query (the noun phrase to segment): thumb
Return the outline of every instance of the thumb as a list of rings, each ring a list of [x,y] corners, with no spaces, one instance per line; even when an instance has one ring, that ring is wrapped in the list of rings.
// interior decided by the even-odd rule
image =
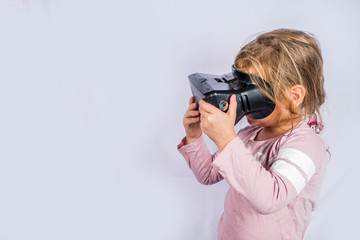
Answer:
[[[227,112],[230,117],[234,119],[236,118],[237,105],[236,96],[234,93],[230,98],[229,111]]]

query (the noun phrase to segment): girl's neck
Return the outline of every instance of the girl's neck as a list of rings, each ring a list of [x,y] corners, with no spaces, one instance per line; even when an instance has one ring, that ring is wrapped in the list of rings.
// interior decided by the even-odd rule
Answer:
[[[301,119],[300,119],[293,120],[293,123],[284,124],[275,126],[263,127],[258,133],[254,139],[256,141],[262,141],[266,140],[282,135],[293,128],[294,127],[301,121]]]

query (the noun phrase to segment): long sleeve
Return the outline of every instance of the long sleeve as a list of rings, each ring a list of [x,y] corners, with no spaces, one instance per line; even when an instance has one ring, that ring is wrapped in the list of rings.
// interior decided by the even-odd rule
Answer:
[[[208,185],[216,183],[222,180],[223,178],[222,176],[211,164],[213,160],[219,153],[218,151],[212,155],[209,151],[204,140],[203,133],[198,139],[191,143],[185,145],[186,137],[183,138],[181,142],[177,146],[178,151],[182,154],[188,164],[189,168],[191,169],[195,176],[198,181],[203,184]]]
[[[273,156],[271,167],[267,170],[260,162],[255,160],[252,154],[239,137],[234,138],[215,159],[212,164],[231,186],[246,199],[253,209],[262,214],[269,214],[274,212],[285,206],[297,197],[297,196],[310,180],[313,175],[321,168],[324,157],[325,148],[322,142],[312,136],[305,136],[296,134],[281,145],[277,154]]]

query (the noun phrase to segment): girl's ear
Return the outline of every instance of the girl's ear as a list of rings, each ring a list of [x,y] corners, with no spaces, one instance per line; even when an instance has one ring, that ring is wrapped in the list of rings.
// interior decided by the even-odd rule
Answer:
[[[291,99],[295,108],[298,108],[302,103],[306,93],[306,90],[304,86],[299,84],[297,85],[295,85],[290,88]]]

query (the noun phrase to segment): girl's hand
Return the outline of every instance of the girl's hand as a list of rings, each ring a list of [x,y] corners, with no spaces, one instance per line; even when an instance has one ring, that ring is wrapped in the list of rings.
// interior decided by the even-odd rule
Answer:
[[[230,104],[228,104],[228,111],[225,113],[211,104],[208,103],[203,100],[199,100],[200,108],[199,106],[200,116],[200,127],[203,132],[216,144],[220,152],[222,151],[229,142],[237,136],[235,132],[234,127],[236,116],[237,103],[235,94],[230,97]]]
[[[183,118],[183,124],[185,129],[186,135],[186,144],[188,144],[194,141],[200,137],[202,132],[200,128],[200,120],[199,111],[195,109],[197,108],[197,104],[198,103],[194,102],[194,97],[189,98],[189,106]]]

